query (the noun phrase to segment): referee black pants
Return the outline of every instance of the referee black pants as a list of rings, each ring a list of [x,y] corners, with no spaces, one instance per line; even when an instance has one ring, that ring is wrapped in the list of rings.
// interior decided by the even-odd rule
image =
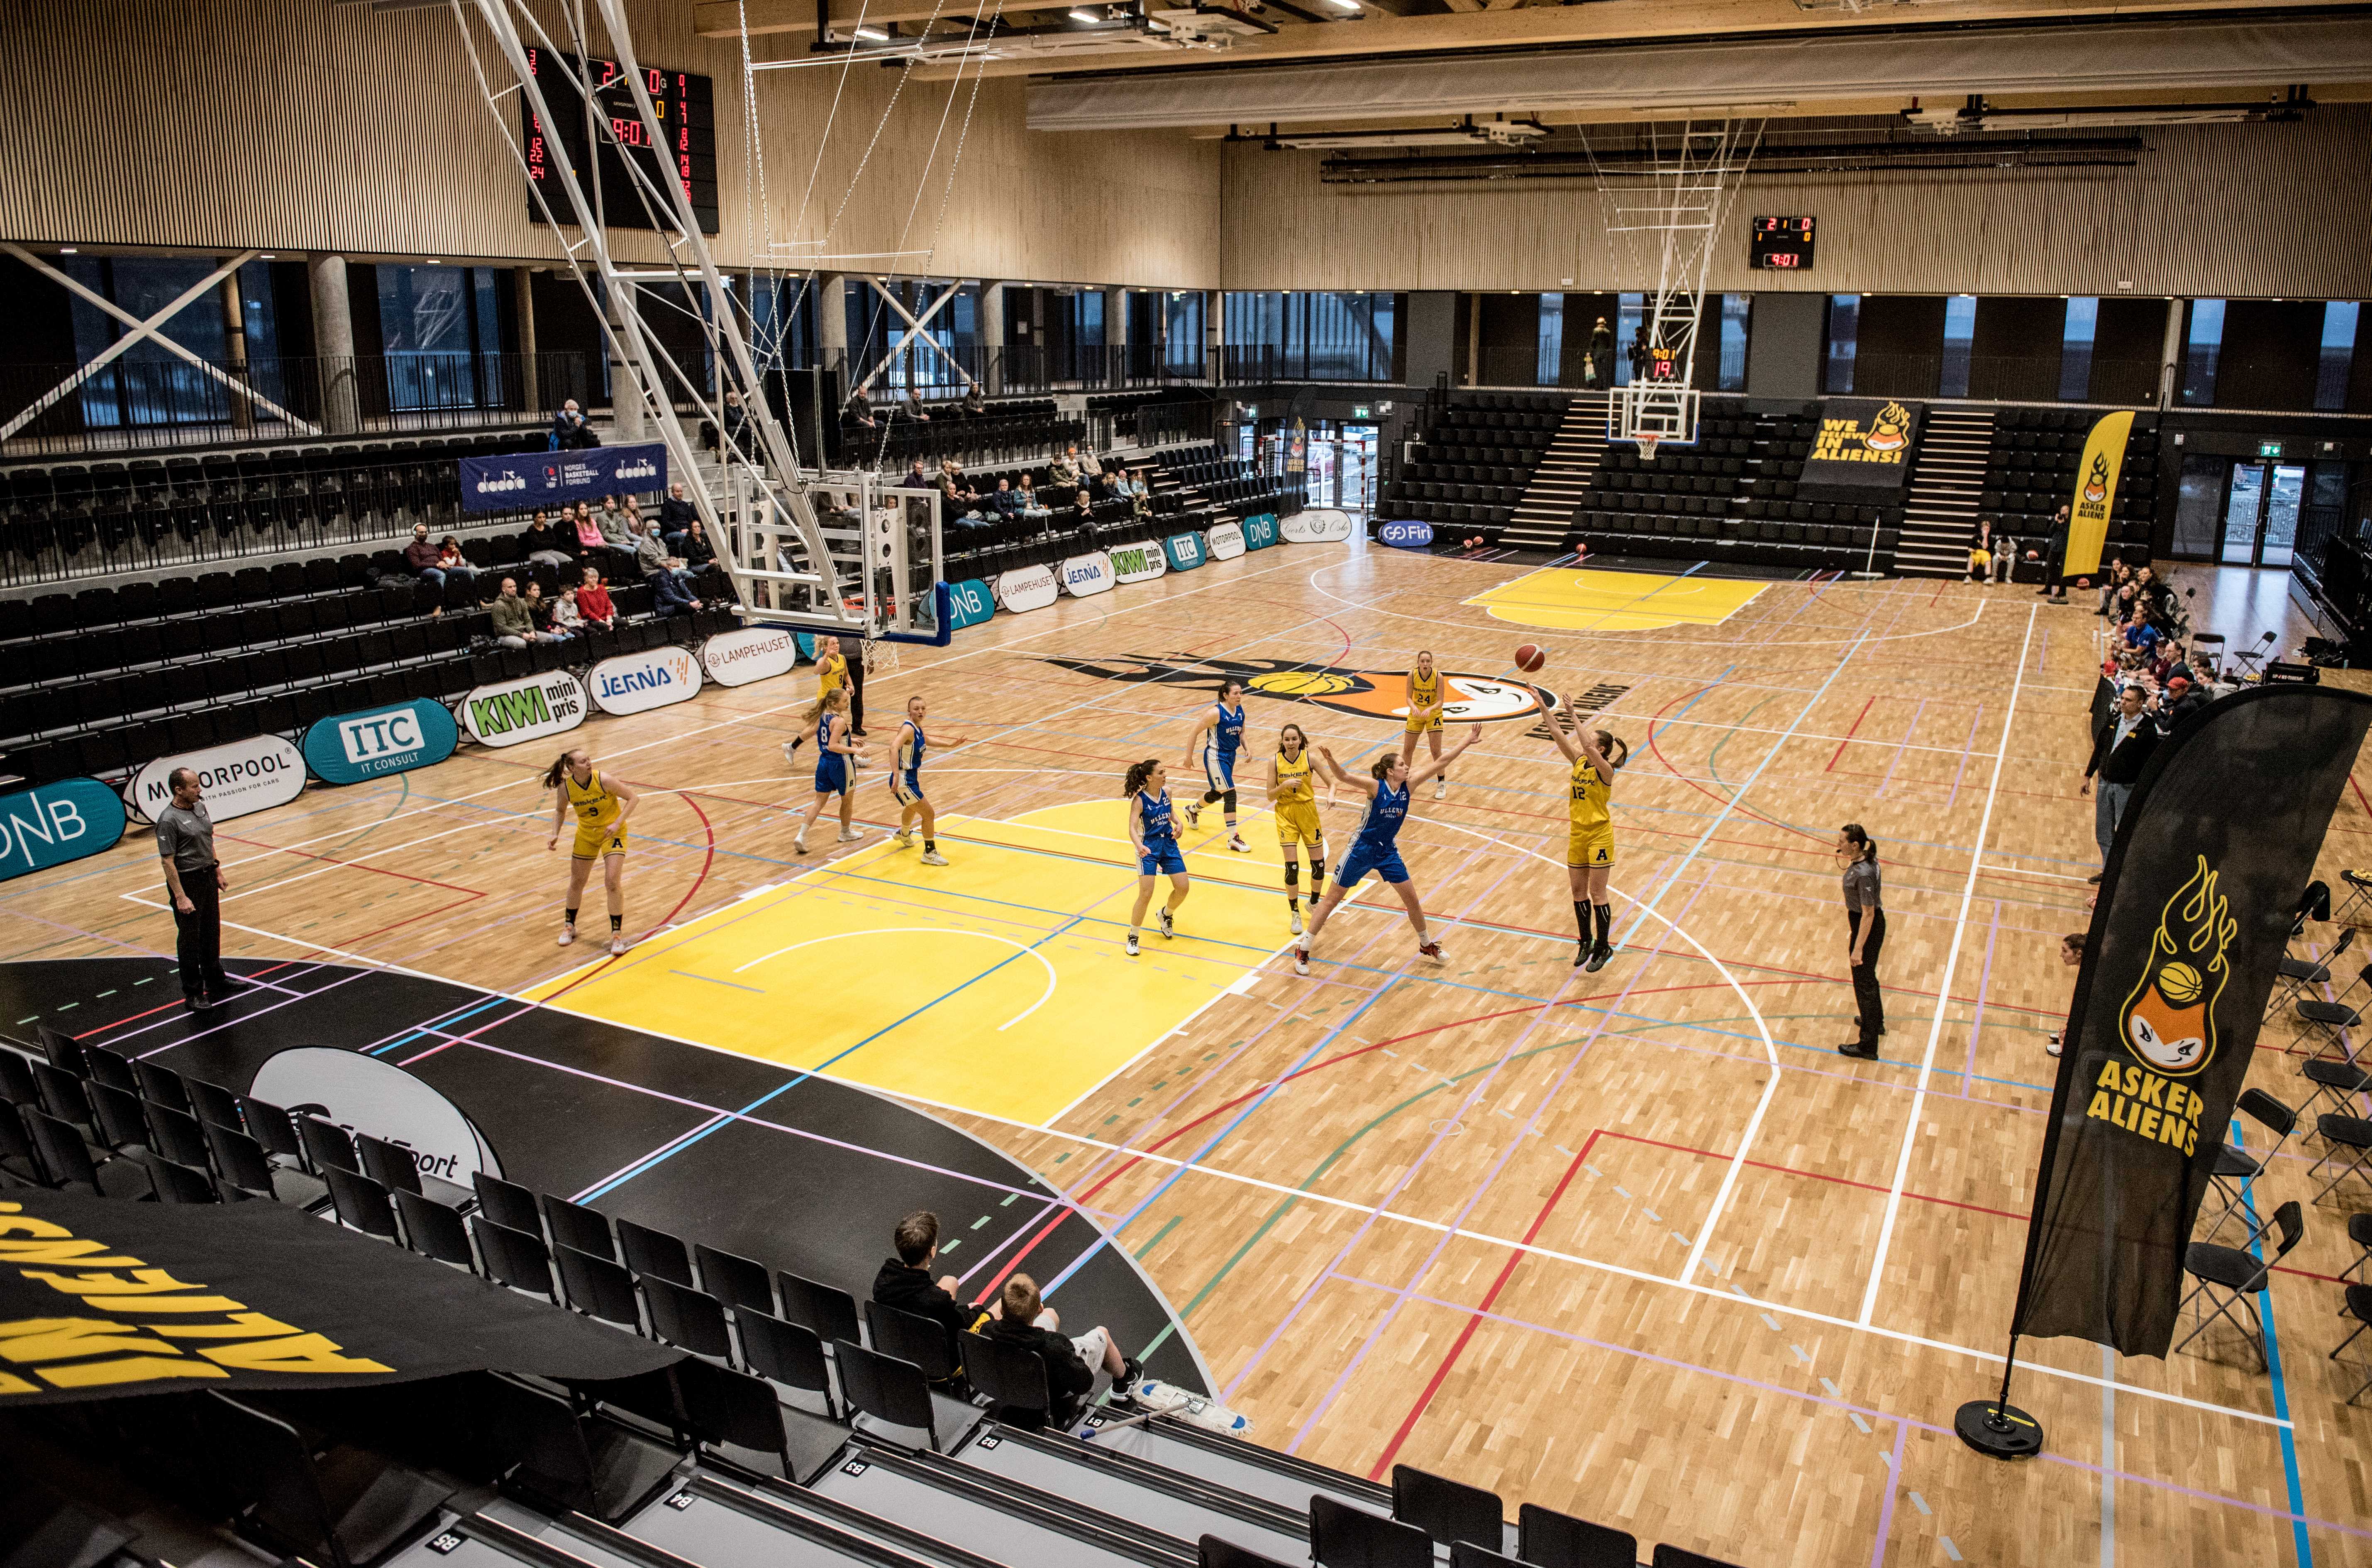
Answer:
[[[1882,953],[1886,934],[1886,920],[1881,909],[1848,914],[1849,929],[1855,939],[1859,937],[1862,920],[1871,923],[1866,941],[1861,951],[1861,961],[1851,965],[1851,977],[1857,1007],[1859,1044],[1873,1051],[1885,1026],[1877,967]]]
[[[865,674],[862,649],[855,655],[848,656],[846,661],[847,681],[850,692],[850,728],[855,735],[863,736],[865,727],[865,714],[863,694]]]
[[[186,914],[176,906],[174,912],[177,928],[177,960],[184,994],[193,998],[216,991],[224,976],[220,949],[220,891],[215,882],[216,869],[211,866],[200,871],[180,873],[182,889],[194,909]]]

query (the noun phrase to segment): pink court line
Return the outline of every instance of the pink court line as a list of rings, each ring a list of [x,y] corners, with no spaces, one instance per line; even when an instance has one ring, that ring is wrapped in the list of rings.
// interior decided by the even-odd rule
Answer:
[[[1882,797],[1887,795],[1896,771],[1908,749],[1929,699],[1922,697],[1915,708],[1911,722],[1899,744],[1876,793]]]
[[[1890,1537],[1892,1516],[1902,1482],[1902,1469],[1909,1423],[1897,1421],[1895,1440],[1888,1460],[1889,1486],[1881,1511],[1872,1559],[1872,1568],[1884,1568],[1884,1562]]]
[[[1690,1362],[1603,1341],[1550,1326],[1427,1295],[1412,1295],[1413,1301],[1652,1364],[1779,1395],[1843,1412],[1861,1414],[1868,1420],[1896,1423],[1924,1433],[1948,1435],[1952,1429],[1820,1393],[1788,1388]],[[2122,1470],[2117,1470],[2046,1450],[2037,1458],[2094,1475],[2240,1509],[2277,1521],[2301,1524],[2364,1539],[2372,1539],[2372,1529],[2351,1526]],[[1345,1273],[1330,1276],[1344,1283],[1391,1294],[1401,1288]]]
[[[1974,1016],[1969,1028],[1967,1052],[1959,1098],[1969,1099],[1969,1086],[1975,1077],[1977,1043],[1982,1031],[1992,968],[2000,929],[2001,902],[1997,899],[1992,901],[1992,912],[1980,981],[1977,990]]]
[[[1945,807],[1948,811],[1956,803],[1969,761],[1973,751],[1979,726],[1984,712],[1984,704],[1980,702],[1971,721],[1971,730],[1964,742]],[[1982,856],[1983,845],[1977,845],[1976,853]]]

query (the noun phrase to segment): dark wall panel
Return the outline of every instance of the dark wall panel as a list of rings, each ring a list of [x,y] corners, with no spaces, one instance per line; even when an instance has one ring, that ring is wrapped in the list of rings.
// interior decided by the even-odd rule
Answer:
[[[1855,395],[1933,398],[1938,390],[1947,298],[1941,296],[1864,296],[1859,302],[1854,389]]]
[[[2312,407],[2317,377],[2324,306],[2319,301],[2235,300],[2227,302],[2215,397],[2215,406],[2238,409],[2308,410]]]
[[[1566,388],[1584,388],[1583,366],[1587,359],[1590,336],[1597,321],[1603,317],[1611,336],[1619,320],[1620,296],[1613,294],[1566,293],[1563,296],[1564,327],[1561,359],[1561,380]],[[1602,386],[1611,386],[1622,348],[1618,341],[1604,358]]]
[[[2169,301],[2164,299],[2102,297],[2099,303],[2088,396],[2093,402],[2154,403],[2157,398]]]
[[[1748,359],[1748,395],[1758,398],[1810,399],[1819,396],[1824,357],[1828,296],[1817,293],[1762,294],[1756,298],[1750,322],[1750,350]]]
[[[2058,397],[2067,302],[2052,296],[1989,296],[1977,300],[1972,331],[1969,397],[1979,399],[2044,401]]]

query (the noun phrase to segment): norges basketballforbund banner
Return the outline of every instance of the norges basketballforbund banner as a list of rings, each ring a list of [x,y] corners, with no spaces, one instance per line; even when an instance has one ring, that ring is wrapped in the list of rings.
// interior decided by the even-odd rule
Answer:
[[[281,1204],[186,1205],[133,1202],[16,1188],[0,1203],[0,1406],[199,1389],[313,1388],[402,1381],[482,1369],[590,1381],[629,1377],[672,1365],[682,1353],[552,1308]]]
[[[2122,464],[2134,417],[2131,410],[2103,415],[2091,428],[2079,464],[2070,502],[2070,529],[2064,572],[2068,577],[2097,573],[2114,506]]]
[[[2122,817],[2105,872],[2076,990],[2048,1121],[2014,1330],[2021,1334],[2088,1338],[2128,1354],[2166,1355],[2184,1286],[2184,1256],[2236,1099],[2244,1086],[2269,993],[2334,808],[2372,719],[2372,697],[2326,687],[2261,686],[2218,701],[2185,720],[2152,757]]]

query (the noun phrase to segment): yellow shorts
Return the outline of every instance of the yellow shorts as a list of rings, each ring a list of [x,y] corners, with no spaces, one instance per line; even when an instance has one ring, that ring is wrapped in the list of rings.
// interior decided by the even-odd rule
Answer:
[[[591,860],[626,853],[627,848],[625,829],[615,823],[607,825],[579,822],[572,852],[574,859]]]
[[[1289,846],[1297,843],[1308,845],[1314,851],[1322,845],[1322,827],[1315,803],[1308,801],[1291,801],[1279,804],[1273,811],[1280,846]]]
[[[1413,715],[1404,723],[1404,734],[1438,733],[1442,730],[1442,716],[1437,711],[1428,718],[1420,719]]]
[[[1613,837],[1610,829],[1574,829],[1569,835],[1568,865],[1587,868],[1610,867],[1613,863]]]

